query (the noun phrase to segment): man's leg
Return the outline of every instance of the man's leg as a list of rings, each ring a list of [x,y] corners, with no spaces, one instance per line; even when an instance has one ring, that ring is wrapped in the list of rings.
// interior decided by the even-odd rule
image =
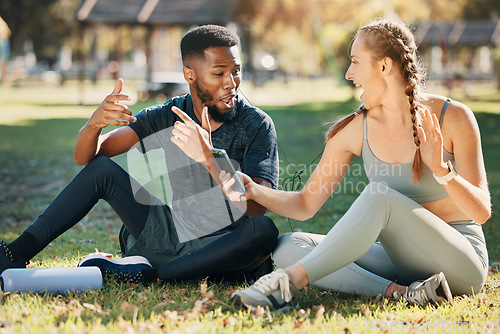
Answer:
[[[237,227],[234,231],[230,232],[204,247],[191,253],[164,264],[158,268],[158,277],[164,281],[188,280],[196,278],[209,276],[224,277],[224,273],[229,277],[234,278],[254,270],[266,260],[274,247],[278,235],[278,231],[272,220],[265,216],[254,216]]]
[[[62,191],[32,225],[27,228],[20,237],[7,246],[11,252],[14,261],[21,259],[28,261],[60,235],[80,221],[93,207],[101,198],[107,201],[119,216],[133,236],[138,237],[144,227],[149,211],[149,205],[137,203],[130,182],[136,182],[122,168],[107,157],[99,156],[92,160]],[[151,197],[150,204],[155,204],[156,199],[149,195],[143,188],[144,194],[139,194],[144,198]]]

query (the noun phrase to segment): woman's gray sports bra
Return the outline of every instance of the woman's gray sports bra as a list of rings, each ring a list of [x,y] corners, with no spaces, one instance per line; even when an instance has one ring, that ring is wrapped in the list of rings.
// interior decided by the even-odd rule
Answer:
[[[418,203],[434,201],[448,196],[446,190],[434,178],[430,169],[424,163],[424,171],[420,183],[413,184],[412,162],[400,164],[392,164],[381,161],[374,155],[369,146],[367,138],[367,130],[366,111],[363,120],[364,142],[363,141],[362,155],[365,171],[370,182],[381,182],[386,184],[391,188],[403,194]],[[443,147],[443,155],[444,161],[450,160],[454,165],[454,154],[447,152]],[[445,111],[451,100],[447,99],[443,107],[440,118],[440,126],[442,123]]]

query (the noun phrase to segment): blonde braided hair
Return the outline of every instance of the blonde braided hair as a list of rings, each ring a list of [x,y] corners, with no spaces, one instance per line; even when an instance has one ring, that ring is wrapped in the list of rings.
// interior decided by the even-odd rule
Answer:
[[[422,102],[420,97],[420,93],[424,85],[425,72],[418,59],[417,54],[417,48],[413,34],[407,25],[398,20],[377,19],[358,30],[355,38],[362,36],[367,49],[371,52],[374,59],[379,60],[389,56],[395,63],[400,65],[403,76],[407,84],[405,91],[409,99],[411,118],[413,125],[413,136],[416,149],[412,165],[413,177],[413,182],[416,183],[420,182],[423,171],[423,163],[420,151],[420,141],[418,137],[417,130],[420,124],[420,111],[422,107]],[[354,112],[335,123],[328,131],[326,135],[327,140],[331,138],[350,122],[358,112],[366,110],[363,105]]]

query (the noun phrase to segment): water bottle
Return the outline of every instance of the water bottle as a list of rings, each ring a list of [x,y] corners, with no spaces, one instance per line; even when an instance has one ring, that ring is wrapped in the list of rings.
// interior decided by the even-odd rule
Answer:
[[[6,269],[0,276],[1,287],[4,292],[29,292],[33,293],[66,294],[70,292],[82,292],[91,289],[98,289],[102,287],[102,277],[101,272],[98,267],[68,267],[66,268],[50,268],[30,269],[18,268]]]

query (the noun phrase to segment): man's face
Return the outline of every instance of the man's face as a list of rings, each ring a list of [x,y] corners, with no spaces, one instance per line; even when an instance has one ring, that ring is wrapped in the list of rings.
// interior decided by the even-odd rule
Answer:
[[[231,47],[212,47],[205,50],[205,59],[195,59],[191,67],[195,75],[194,87],[196,91],[196,97],[201,101],[203,105],[208,107],[209,114],[212,119],[217,122],[225,122],[231,120],[236,115],[236,96],[237,90],[241,82],[241,64],[240,53],[238,46]]]

